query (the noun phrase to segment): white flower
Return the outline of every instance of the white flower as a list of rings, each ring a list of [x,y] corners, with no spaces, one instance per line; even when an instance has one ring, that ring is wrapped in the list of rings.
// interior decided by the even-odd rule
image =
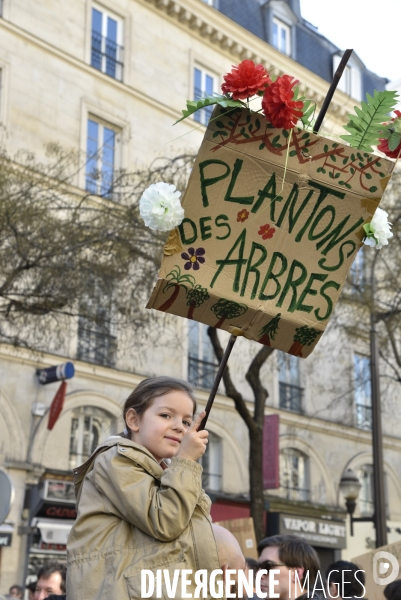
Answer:
[[[163,182],[159,182],[149,186],[144,192],[140,200],[140,215],[147,226],[154,230],[163,231],[169,231],[173,229],[181,223],[184,217],[184,210],[181,205],[180,200],[181,192],[177,190],[175,185],[170,184]]]
[[[388,213],[380,208],[377,208],[371,222],[364,226],[365,231],[367,236],[364,241],[365,244],[380,249],[385,245],[388,245],[388,239],[394,236],[390,228],[391,224],[387,221]]]

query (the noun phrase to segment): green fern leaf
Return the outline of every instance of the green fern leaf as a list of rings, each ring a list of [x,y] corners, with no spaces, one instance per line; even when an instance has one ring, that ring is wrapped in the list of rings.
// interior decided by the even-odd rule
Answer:
[[[184,119],[192,115],[197,111],[208,106],[219,104],[221,106],[225,108],[228,107],[242,107],[246,106],[243,102],[239,101],[235,101],[228,98],[228,97],[217,94],[213,96],[207,96],[199,100],[189,101],[186,102],[187,107],[182,112],[183,116],[174,123],[174,125],[178,123]]]
[[[377,145],[379,138],[383,136],[383,122],[388,120],[388,114],[393,110],[397,103],[398,99],[398,94],[394,91],[379,91],[375,90],[373,96],[366,94],[366,101],[361,102],[361,108],[355,106],[355,114],[348,114],[350,121],[343,127],[349,134],[340,136],[344,140],[351,146],[359,149],[365,152],[373,152],[372,146]]]

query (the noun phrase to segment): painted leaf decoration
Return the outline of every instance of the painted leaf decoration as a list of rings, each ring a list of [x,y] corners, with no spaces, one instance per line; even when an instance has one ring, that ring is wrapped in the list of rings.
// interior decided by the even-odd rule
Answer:
[[[351,146],[359,149],[365,152],[373,152],[373,146],[377,145],[380,137],[383,137],[383,122],[388,120],[388,115],[395,107],[398,100],[398,96],[397,92],[391,91],[379,91],[375,90],[373,96],[366,94],[366,102],[361,102],[361,108],[355,106],[355,114],[348,114],[350,121],[344,128],[349,134],[340,136],[344,140]]]
[[[243,108],[245,104],[240,101],[231,100],[225,96],[219,95],[217,94],[213,96],[207,96],[199,100],[188,101],[186,102],[187,108],[182,111],[183,116],[174,123],[174,125],[195,113],[197,111],[208,106],[215,105],[217,104],[225,108],[230,107],[239,107]]]

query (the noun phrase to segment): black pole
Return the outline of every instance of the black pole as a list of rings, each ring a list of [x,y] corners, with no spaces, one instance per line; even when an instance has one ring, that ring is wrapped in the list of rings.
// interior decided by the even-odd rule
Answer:
[[[320,130],[321,125],[338,84],[341,77],[349,59],[354,49],[348,49],[344,52],[343,56],[335,73],[331,84],[326,96],[323,102],[322,106],[315,123],[313,131],[316,133]]]
[[[199,432],[204,429],[211,409],[223,374],[226,365],[237,337],[238,336],[233,334],[231,335],[224,353],[217,373],[205,408],[206,414],[201,423],[198,429]]]
[[[371,314],[370,347],[371,388],[372,406],[372,434],[373,456],[374,499],[374,520],[376,531],[376,548],[387,545],[387,534],[386,513],[384,487],[383,452],[381,418],[380,391],[379,372],[379,355],[377,341],[376,320],[373,311]]]

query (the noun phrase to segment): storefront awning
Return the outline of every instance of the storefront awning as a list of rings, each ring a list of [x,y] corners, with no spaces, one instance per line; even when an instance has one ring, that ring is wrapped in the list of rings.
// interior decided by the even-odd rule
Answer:
[[[43,543],[49,544],[66,545],[68,536],[74,521],[75,520],[65,520],[38,518],[34,518],[30,526],[39,528]]]

